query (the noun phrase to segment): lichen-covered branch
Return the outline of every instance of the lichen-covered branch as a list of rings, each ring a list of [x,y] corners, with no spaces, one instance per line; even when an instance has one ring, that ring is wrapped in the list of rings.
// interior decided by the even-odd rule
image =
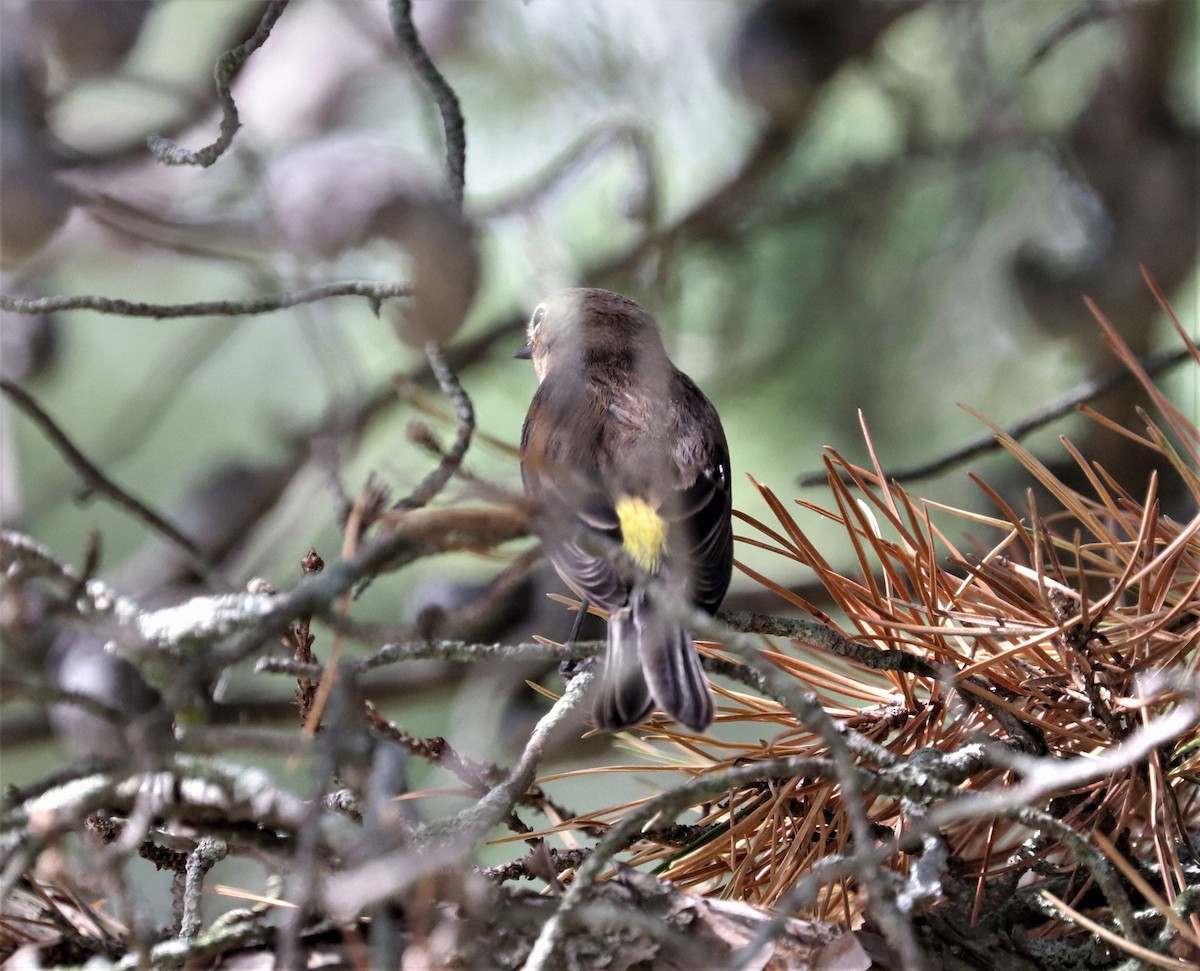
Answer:
[[[158,304],[92,295],[24,298],[0,294],[0,309],[23,314],[50,314],[71,310],[90,310],[110,315],[166,319],[206,316],[238,316],[264,314],[337,297],[353,296],[367,298],[375,308],[384,300],[412,296],[412,287],[408,284],[380,283],[361,281],[342,281],[328,283],[296,291],[289,291],[241,300],[198,301],[178,304]]]

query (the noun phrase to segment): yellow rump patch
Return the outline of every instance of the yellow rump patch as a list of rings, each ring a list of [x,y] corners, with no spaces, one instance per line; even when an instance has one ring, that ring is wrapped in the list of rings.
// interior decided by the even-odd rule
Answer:
[[[641,568],[651,573],[656,573],[660,567],[667,543],[667,523],[652,506],[642,499],[626,496],[618,500],[615,505],[623,540],[623,548]]]

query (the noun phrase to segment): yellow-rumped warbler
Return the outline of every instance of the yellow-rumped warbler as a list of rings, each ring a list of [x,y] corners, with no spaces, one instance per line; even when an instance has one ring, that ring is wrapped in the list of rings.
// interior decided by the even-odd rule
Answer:
[[[700,732],[713,721],[714,702],[690,634],[658,609],[652,595],[623,579],[617,566],[574,542],[582,527],[617,539],[635,562],[710,613],[715,613],[729,585],[732,570],[731,481],[727,443],[718,414],[708,398],[668,359],[655,320],[634,301],[602,289],[571,289],[539,304],[528,324],[528,343],[516,356],[532,359],[539,382],[522,429],[521,462],[526,491],[539,505],[545,551],[563,580],[579,595],[609,614],[605,670],[594,715],[598,727],[615,731],[644,721],[656,704],[683,725]]]

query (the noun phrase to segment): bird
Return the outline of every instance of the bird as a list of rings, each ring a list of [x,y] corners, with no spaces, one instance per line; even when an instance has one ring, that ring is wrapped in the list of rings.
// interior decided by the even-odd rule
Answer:
[[[604,611],[608,618],[606,655],[593,715],[597,728],[613,732],[641,724],[657,706],[680,724],[701,733],[714,721],[714,700],[689,631],[669,616],[644,583],[631,582],[612,559],[580,539],[590,531],[616,541],[637,566],[712,615],[717,611],[731,580],[733,557],[731,472],[727,439],[716,409],[690,378],[670,362],[655,318],[633,300],[600,288],[574,288],[557,293],[538,305],[529,318],[526,343],[515,356],[531,360],[539,382],[522,427],[520,456],[523,485],[537,512],[538,530],[548,557],[561,578],[583,601]]]

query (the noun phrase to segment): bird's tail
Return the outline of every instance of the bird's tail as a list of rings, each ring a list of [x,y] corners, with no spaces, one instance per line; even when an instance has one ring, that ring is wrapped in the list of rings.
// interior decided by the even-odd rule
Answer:
[[[618,731],[640,723],[649,715],[653,707],[653,699],[643,673],[638,645],[638,634],[631,605],[609,613],[607,647],[604,669],[594,712],[594,719],[598,728],[608,731]]]
[[[641,591],[634,590],[628,605],[610,614],[606,664],[595,712],[596,726],[612,732],[637,724],[648,716],[655,703],[678,722],[695,731],[704,731],[714,718],[714,703],[703,669],[689,633],[661,614]]]

